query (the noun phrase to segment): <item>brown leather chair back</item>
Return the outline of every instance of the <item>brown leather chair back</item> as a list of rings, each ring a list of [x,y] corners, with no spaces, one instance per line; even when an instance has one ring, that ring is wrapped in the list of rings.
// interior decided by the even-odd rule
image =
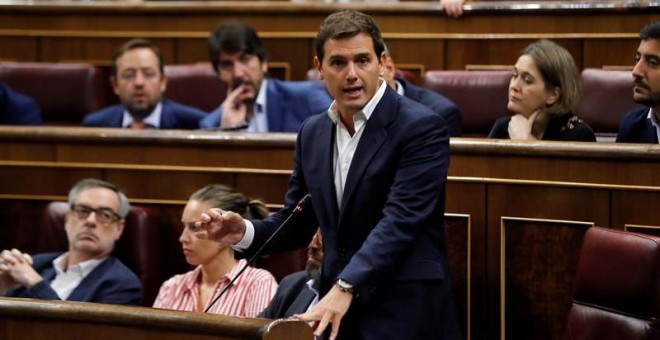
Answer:
[[[142,305],[151,306],[163,281],[162,275],[164,263],[161,258],[163,244],[159,222],[156,217],[156,213],[153,209],[132,205],[129,213],[126,218],[125,228],[121,238],[117,242],[112,254],[133,271],[141,281],[143,286],[143,292]],[[68,202],[52,202],[47,205],[42,226],[40,252],[57,251],[65,251],[69,248],[64,225],[64,218],[69,209]]]
[[[109,105],[108,91],[110,86],[102,70],[90,64],[76,63],[10,62],[1,62],[0,67],[0,81],[15,90],[35,99],[41,108],[44,125],[80,125],[85,115]]]
[[[216,109],[222,102],[226,96],[226,86],[219,79],[216,73],[210,63],[196,63],[194,64],[166,65],[164,70],[168,83],[165,95],[168,98],[177,102],[198,108],[203,111],[210,112]]]
[[[613,135],[617,133],[620,121],[627,112],[635,108],[641,107],[641,105],[633,103],[632,94],[633,79],[631,71],[594,69],[584,69],[581,74],[581,81],[583,92],[583,98],[578,106],[576,110],[576,115],[590,125],[598,135]]]
[[[592,227],[586,233],[581,250],[577,273],[573,302],[569,315],[563,339],[577,340],[586,339],[623,339],[627,340],[660,339],[660,326],[657,321],[660,316],[660,238],[652,236],[596,227]]]
[[[507,109],[509,81],[511,77],[511,71],[456,71],[432,70],[426,72],[422,80],[422,87],[430,89],[452,100],[462,112],[462,137],[480,137],[487,136],[495,122],[498,118],[511,115]]]

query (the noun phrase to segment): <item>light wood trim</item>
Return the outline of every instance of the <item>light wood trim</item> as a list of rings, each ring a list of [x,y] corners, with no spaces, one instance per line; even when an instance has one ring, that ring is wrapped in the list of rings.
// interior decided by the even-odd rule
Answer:
[[[236,338],[254,338],[258,336],[262,339],[313,339],[311,329],[305,322],[290,320],[274,320],[234,317],[204,313],[176,311],[141,307],[133,307],[83,302],[37,300],[18,298],[6,298],[0,297],[0,314],[5,319],[1,323],[8,323],[7,319],[29,319],[36,323],[43,322],[55,322],[80,324],[89,323],[126,329],[182,332],[180,339],[185,337],[185,333],[217,335],[225,336],[231,339]],[[294,332],[289,332],[289,338],[274,335],[282,332],[282,328],[288,328]],[[94,334],[86,334],[80,333],[80,339],[93,339]]]
[[[491,65],[471,64],[466,64],[465,66],[465,70],[468,71],[500,71],[504,70],[508,71],[513,69],[513,65]]]

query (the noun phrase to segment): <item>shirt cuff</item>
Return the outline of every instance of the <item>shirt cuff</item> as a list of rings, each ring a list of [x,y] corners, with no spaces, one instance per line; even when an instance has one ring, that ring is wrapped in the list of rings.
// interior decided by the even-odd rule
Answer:
[[[249,220],[244,219],[245,224],[246,226],[245,233],[242,239],[236,244],[230,246],[233,250],[242,252],[246,250],[250,246],[253,241],[255,233],[254,227],[253,223]]]

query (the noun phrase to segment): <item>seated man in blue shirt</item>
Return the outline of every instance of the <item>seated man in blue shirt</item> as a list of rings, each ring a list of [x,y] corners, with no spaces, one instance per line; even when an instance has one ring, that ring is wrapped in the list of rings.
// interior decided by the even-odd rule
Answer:
[[[211,62],[221,81],[227,85],[227,94],[223,103],[200,122],[200,127],[206,129],[235,130],[251,132],[297,132],[302,122],[311,115],[326,111],[332,101],[324,86],[315,81],[282,81],[267,77],[268,64],[266,51],[253,27],[238,21],[231,21],[217,27],[211,34],[209,41],[209,51]]]
[[[69,251],[62,253],[44,253],[31,256],[17,249],[3,250],[0,254],[0,295],[50,300],[64,300],[133,305],[138,304],[141,298],[141,284],[136,275],[116,258],[109,256],[124,229],[125,218],[130,208],[127,197],[112,184],[97,179],[85,179],[74,185],[69,193],[70,210],[65,217],[65,228],[69,244]]]
[[[0,84],[0,125],[41,125],[42,123],[41,111],[39,106],[33,98],[26,96],[12,89],[5,85]]]
[[[627,143],[651,143],[658,144],[660,139],[660,21],[656,21],[643,28],[639,34],[641,41],[635,56],[636,64],[632,72],[634,80],[633,87],[633,100],[637,103],[647,106],[647,107],[629,112],[621,121],[616,141]]]
[[[121,104],[115,105],[87,115],[83,121],[83,126],[104,127],[131,128],[142,129],[146,128],[167,129],[197,129],[200,119],[206,116],[205,112],[192,107],[180,104],[163,98],[163,94],[166,90],[167,80],[164,75],[164,68],[161,54],[156,46],[143,39],[133,39],[122,45],[112,58],[112,67],[110,80],[114,91],[119,97]]]

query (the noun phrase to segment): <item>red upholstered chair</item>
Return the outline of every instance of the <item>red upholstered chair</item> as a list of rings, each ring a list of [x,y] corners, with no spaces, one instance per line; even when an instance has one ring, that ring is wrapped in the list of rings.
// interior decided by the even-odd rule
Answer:
[[[268,255],[263,255],[257,258],[254,264],[255,267],[264,269],[270,272],[279,283],[283,278],[288,275],[305,269],[307,258],[307,248],[299,248],[301,249]]]
[[[586,233],[581,250],[577,273],[573,302],[569,315],[564,335],[565,339],[575,340],[588,339],[623,339],[627,340],[660,339],[660,327],[658,323],[660,316],[660,238],[651,236],[615,230],[592,227]]]
[[[133,205],[126,219],[125,229],[112,254],[120,260],[136,274],[143,284],[143,294],[142,305],[151,306],[163,281],[162,275],[164,263],[162,263],[162,234],[156,211],[149,208]],[[58,251],[66,251],[68,247],[68,242],[64,228],[64,216],[69,209],[68,202],[52,202],[47,205],[40,237],[42,241],[39,248],[39,252]]]
[[[484,137],[488,135],[494,123],[498,118],[510,115],[507,109],[509,81],[511,77],[511,71],[474,71],[432,70],[425,73],[422,80],[422,87],[430,89],[452,100],[462,112],[462,137]]]
[[[110,84],[101,69],[89,64],[77,63],[8,62],[1,62],[0,67],[0,81],[15,90],[35,99],[41,108],[44,125],[81,125],[84,115],[109,105],[111,99],[108,96]]]
[[[632,99],[632,91],[633,79],[631,71],[594,69],[584,69],[581,74],[581,82],[583,90],[583,98],[576,110],[576,115],[590,125],[599,136],[607,136],[614,137],[617,133],[620,121],[627,112],[635,108],[641,107],[641,105],[635,104]]]
[[[219,80],[218,76],[210,63],[197,63],[195,64],[166,65],[164,70],[168,83],[165,95],[168,98],[183,104],[195,107],[207,112],[211,112],[219,106],[226,96],[226,86]]]

